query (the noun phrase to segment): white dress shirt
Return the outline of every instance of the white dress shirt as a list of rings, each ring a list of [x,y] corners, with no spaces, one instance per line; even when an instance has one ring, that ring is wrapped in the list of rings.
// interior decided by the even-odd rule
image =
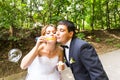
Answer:
[[[69,51],[70,47],[71,39],[64,45],[68,46],[68,48],[65,48],[65,53],[68,63],[69,61]]]

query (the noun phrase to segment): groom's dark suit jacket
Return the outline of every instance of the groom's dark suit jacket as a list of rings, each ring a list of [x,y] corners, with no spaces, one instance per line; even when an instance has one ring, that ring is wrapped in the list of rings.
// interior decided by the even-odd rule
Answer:
[[[109,80],[105,72],[101,63],[95,50],[90,44],[84,41],[77,38],[73,38],[70,45],[69,54],[69,59],[73,59],[73,61],[69,65],[71,68],[74,75],[75,80]]]

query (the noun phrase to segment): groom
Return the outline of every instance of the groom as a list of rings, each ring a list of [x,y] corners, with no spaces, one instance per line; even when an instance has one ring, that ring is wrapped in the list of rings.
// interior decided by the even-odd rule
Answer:
[[[109,80],[104,70],[102,65],[96,52],[94,48],[95,47],[93,47],[88,43],[80,39],[76,38],[75,34],[76,34],[75,30],[76,30],[75,26],[73,22],[67,20],[63,20],[63,21],[58,22],[57,31],[56,33],[57,37],[57,42],[61,43],[63,45],[67,45],[68,47],[69,48],[65,48],[65,54],[66,62],[68,66],[69,67],[70,67],[73,73],[75,80]]]

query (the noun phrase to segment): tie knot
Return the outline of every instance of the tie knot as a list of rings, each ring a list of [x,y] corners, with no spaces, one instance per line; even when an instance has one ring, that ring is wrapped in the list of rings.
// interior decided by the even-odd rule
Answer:
[[[66,45],[61,45],[62,48],[70,48]]]

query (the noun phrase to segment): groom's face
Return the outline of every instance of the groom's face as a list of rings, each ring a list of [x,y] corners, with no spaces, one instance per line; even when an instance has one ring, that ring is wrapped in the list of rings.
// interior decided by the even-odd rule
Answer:
[[[63,25],[58,25],[57,28],[56,37],[57,35],[57,42],[62,44],[66,44],[66,43],[70,38],[71,40],[71,32],[68,32],[67,26]]]

